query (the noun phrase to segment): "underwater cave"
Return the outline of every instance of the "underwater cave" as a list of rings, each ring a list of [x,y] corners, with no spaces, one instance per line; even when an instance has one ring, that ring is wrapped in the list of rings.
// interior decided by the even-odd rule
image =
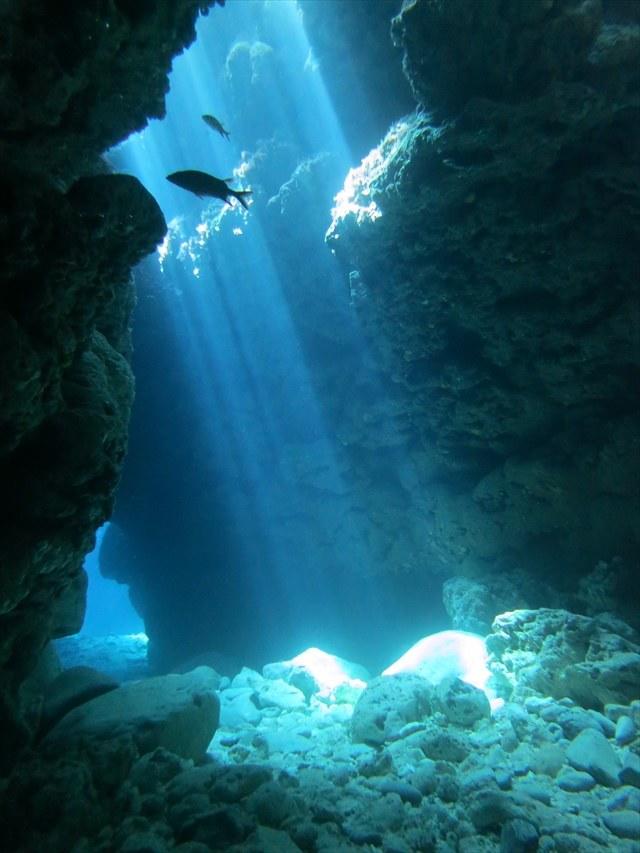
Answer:
[[[0,171],[3,202],[0,330],[0,827],[3,850],[30,853],[349,853],[547,853],[637,851],[640,840],[640,207],[640,3],[622,0],[164,0],[60,5],[28,0],[2,8]]]

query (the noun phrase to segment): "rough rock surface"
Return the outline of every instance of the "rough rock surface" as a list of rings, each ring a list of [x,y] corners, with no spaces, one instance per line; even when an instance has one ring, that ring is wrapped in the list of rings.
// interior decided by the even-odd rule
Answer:
[[[482,581],[458,576],[447,579],[443,585],[443,602],[453,628],[483,635],[490,633],[492,623],[497,614],[516,609],[523,609],[540,604],[551,605],[557,596],[549,585],[542,584],[523,572],[496,576],[486,575]]]
[[[477,721],[490,716],[490,703],[485,693],[480,689],[457,678],[451,677],[443,680],[437,687],[433,697],[433,704],[435,709],[440,711],[450,723],[461,726],[470,727]]]
[[[126,0],[110,3],[91,0],[61,15],[42,0],[27,4],[6,4],[2,11],[2,23],[10,48],[3,57],[0,111],[2,134],[1,146],[3,171],[42,174],[66,183],[90,166],[95,169],[95,158],[134,131],[142,129],[150,117],[162,117],[168,85],[167,74],[174,56],[195,38],[195,16],[217,0],[183,0],[173,3],[138,3]]]
[[[379,744],[398,736],[403,728],[408,724],[422,721],[431,713],[431,686],[425,679],[413,674],[402,673],[394,675],[384,676],[372,681],[360,697],[355,707],[352,723],[352,736],[354,741],[375,745]]]
[[[299,850],[314,853],[393,851],[399,853],[517,853],[567,853],[571,851],[633,853],[637,850],[640,777],[624,777],[624,768],[640,749],[637,733],[629,747],[621,748],[614,740],[615,722],[624,716],[640,722],[639,702],[610,706],[600,715],[572,702],[532,693],[524,703],[507,703],[490,717],[452,723],[438,711],[385,733],[372,745],[356,742],[354,725],[361,700],[335,701],[318,690],[311,693],[304,704],[292,707],[285,701],[258,709],[255,717],[219,727],[205,760],[195,764],[161,748],[141,755],[136,748],[116,754],[119,760],[85,766],[69,755],[55,762],[44,762],[41,756],[16,769],[0,797],[1,836],[10,849],[45,849],[51,853],[114,851],[205,853],[209,850],[262,853]],[[287,662],[266,667],[269,678],[247,668],[220,683],[221,702],[242,688],[255,698],[265,689],[286,699],[288,687],[277,674]],[[404,717],[407,707],[405,691],[395,689],[397,675],[372,680],[369,711],[375,713],[375,693],[380,715]],[[562,727],[555,722],[562,713],[573,715],[576,728]],[[375,688],[386,680],[389,691]],[[409,716],[423,716],[418,707]]]
[[[93,547],[95,529],[109,517],[125,451],[134,382],[127,361],[130,352],[129,323],[135,297],[129,271],[162,238],[166,223],[153,197],[132,177],[107,174],[99,153],[144,125],[149,115],[161,116],[171,58],[193,38],[196,13],[207,3],[185,0],[152,4],[88,2],[61,11],[46,3],[4,4],[0,16],[5,45],[0,66],[0,184],[3,200],[0,228],[3,256],[0,290],[0,498],[4,510],[0,522],[0,756],[8,764],[29,736],[18,688],[49,638],[78,631],[83,619],[86,581],[82,571],[83,557]]]
[[[638,323],[640,305],[637,251],[640,204],[640,27],[635,4],[588,2],[500,4],[419,0],[405,4],[394,25],[395,38],[404,48],[406,69],[423,110],[400,122],[348,180],[327,239],[349,274],[354,305],[382,366],[393,399],[373,398],[364,412],[355,405],[352,428],[344,424],[345,441],[357,447],[363,440],[363,424],[383,449],[386,436],[403,436],[419,475],[410,504],[422,507],[421,563],[468,574],[520,567],[551,581],[559,564],[567,595],[599,561],[621,557],[612,593],[619,608],[638,594],[636,565],[640,525],[637,465],[639,443],[637,400],[627,392],[639,368]]]
[[[486,641],[489,657],[488,666],[492,671],[498,692],[513,700],[522,699],[534,690],[559,699],[567,697],[589,708],[601,709],[604,705],[618,702],[626,703],[640,697],[640,637],[630,626],[606,614],[596,618],[587,617],[563,611],[544,608],[536,611],[524,610],[501,614],[493,623],[493,631]]]

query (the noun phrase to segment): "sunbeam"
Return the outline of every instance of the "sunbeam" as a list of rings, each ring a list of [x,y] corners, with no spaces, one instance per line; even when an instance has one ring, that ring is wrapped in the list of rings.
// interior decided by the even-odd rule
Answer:
[[[292,0],[231,3],[224,18],[200,18],[196,43],[174,62],[166,116],[108,153],[113,168],[136,175],[159,201],[170,227],[156,259],[145,263],[147,286],[139,288],[138,341],[147,336],[149,301],[162,304],[173,391],[159,387],[154,393],[159,401],[173,392],[187,421],[195,424],[189,437],[178,424],[174,431],[199,459],[193,477],[200,507],[182,505],[186,474],[173,474],[162,499],[174,541],[158,546],[153,519],[132,519],[122,498],[116,513],[123,527],[139,528],[140,548],[168,580],[175,562],[196,582],[202,563],[208,564],[207,592],[187,590],[175,617],[187,649],[234,640],[234,654],[291,653],[301,644],[355,652],[378,663],[401,651],[417,609],[413,600],[385,577],[386,548],[393,547],[391,530],[387,547],[373,544],[366,482],[353,473],[349,437],[349,380],[341,379],[345,394],[338,402],[326,398],[327,375],[341,373],[340,360],[368,395],[386,397],[353,304],[353,293],[324,242],[336,196],[355,162],[311,50],[299,5]],[[235,190],[252,190],[247,211],[234,200],[202,199],[165,179],[175,171],[195,169],[219,177]],[[130,457],[137,454],[149,415],[135,410]],[[139,386],[158,384],[149,377],[153,367],[139,354],[134,356]],[[362,628],[374,614],[379,630],[361,649]],[[205,606],[212,626],[193,638],[191,624],[206,620]],[[386,442],[400,446],[392,420],[386,419]],[[229,134],[227,138],[201,118],[212,114]],[[197,552],[190,557],[179,545],[187,539]],[[357,110],[366,116],[367,104],[361,99]],[[129,469],[125,468],[123,491],[126,495]],[[412,467],[409,457],[397,466]]]

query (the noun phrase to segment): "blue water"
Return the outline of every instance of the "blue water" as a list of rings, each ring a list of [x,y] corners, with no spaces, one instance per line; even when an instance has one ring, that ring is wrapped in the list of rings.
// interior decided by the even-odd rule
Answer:
[[[335,194],[362,153],[349,150],[294,1],[229,3],[222,13],[199,19],[197,41],[174,62],[165,116],[107,154],[113,169],[135,175],[159,202],[169,227],[167,239],[137,273],[139,302],[134,335],[137,394],[129,452],[115,516],[124,543],[109,561],[109,572],[140,587],[133,594],[159,657],[178,657],[212,648],[252,662],[290,656],[313,644],[342,655],[370,653],[388,662],[416,637],[444,626],[423,623],[431,590],[384,579],[385,553],[372,540],[369,512],[356,495],[366,493],[366,480],[355,483],[347,455],[355,429],[349,399],[354,394],[378,396],[376,366],[350,302],[348,279],[323,242]],[[166,181],[166,174],[185,169],[203,170],[253,193],[249,210],[214,199],[202,199]],[[228,141],[212,130],[200,116],[214,114],[231,134]],[[411,462],[398,455],[397,478],[411,477]],[[368,109],[361,99],[354,106],[353,122]]]
[[[98,637],[113,634],[125,635],[143,632],[144,626],[142,619],[131,603],[127,586],[105,577],[100,570],[100,553],[103,539],[109,525],[107,523],[97,531],[95,548],[85,559],[84,567],[88,577],[87,608],[81,634]]]

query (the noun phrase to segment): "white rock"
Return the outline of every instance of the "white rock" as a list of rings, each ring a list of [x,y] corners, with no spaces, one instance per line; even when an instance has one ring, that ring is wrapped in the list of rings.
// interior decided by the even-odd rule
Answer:
[[[349,704],[338,704],[329,706],[329,711],[331,722],[334,724],[344,724],[349,723],[353,715],[354,706]]]
[[[264,679],[262,675],[256,671],[247,667],[242,667],[241,671],[234,676],[231,683],[231,689],[248,688],[258,688],[264,683]]]
[[[265,680],[256,693],[256,701],[259,708],[267,708],[272,707],[284,710],[290,710],[302,708],[306,706],[306,700],[302,691],[281,679],[277,679],[272,681]]]
[[[289,681],[294,673],[302,671],[308,674],[315,682],[319,691],[328,694],[340,685],[350,685],[362,689],[371,678],[370,673],[360,665],[323,651],[315,647],[310,647],[290,660],[267,664],[263,669],[264,678],[274,679],[279,678]]]
[[[220,712],[220,725],[225,728],[234,729],[249,725],[256,725],[263,716],[253,700],[254,688],[231,688],[224,691],[220,694],[221,707]]]
[[[397,660],[381,673],[386,676],[401,673],[413,673],[419,675],[435,685],[446,678],[456,677],[483,690],[489,677],[489,672],[486,665],[487,655],[484,639],[479,635],[461,631],[442,631],[425,637],[419,641]]]

